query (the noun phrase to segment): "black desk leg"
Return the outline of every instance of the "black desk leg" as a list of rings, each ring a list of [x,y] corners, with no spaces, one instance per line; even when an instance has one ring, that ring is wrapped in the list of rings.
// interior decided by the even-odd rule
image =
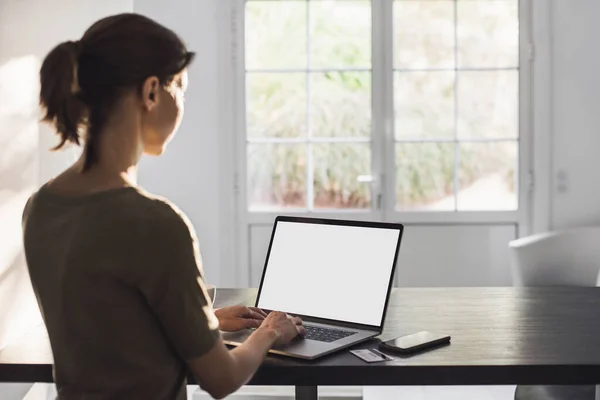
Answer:
[[[295,389],[295,399],[298,400],[318,400],[318,387],[316,386],[296,386]]]

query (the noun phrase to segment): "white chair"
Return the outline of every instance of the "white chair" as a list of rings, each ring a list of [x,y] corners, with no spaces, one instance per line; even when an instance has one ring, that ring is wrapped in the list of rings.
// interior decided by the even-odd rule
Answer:
[[[598,286],[598,282],[600,267],[600,227],[590,227],[570,230],[552,232],[539,234],[515,240],[509,243],[513,283],[516,286]]]
[[[600,227],[590,227],[545,233],[514,240],[509,243],[513,282],[514,286],[585,286],[589,287],[598,286],[599,282],[600,262]],[[518,386],[515,392],[515,400],[592,400],[596,399],[596,386]]]

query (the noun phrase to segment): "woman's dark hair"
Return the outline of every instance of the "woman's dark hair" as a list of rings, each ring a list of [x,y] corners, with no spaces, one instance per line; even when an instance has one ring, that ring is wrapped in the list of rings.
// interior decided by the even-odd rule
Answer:
[[[54,148],[59,149],[69,142],[80,144],[82,137],[85,143],[85,161],[83,169],[87,170],[97,158],[95,147],[97,137],[107,120],[111,110],[123,92],[129,90],[140,90],[145,80],[155,75],[163,85],[168,85],[174,77],[189,65],[195,55],[188,51],[180,38],[172,31],[146,17],[136,14],[120,14],[102,19],[91,26],[79,41],[68,41],[57,46],[46,56],[40,71],[41,86],[40,103],[45,112],[43,120],[54,125],[61,138],[60,144]]]

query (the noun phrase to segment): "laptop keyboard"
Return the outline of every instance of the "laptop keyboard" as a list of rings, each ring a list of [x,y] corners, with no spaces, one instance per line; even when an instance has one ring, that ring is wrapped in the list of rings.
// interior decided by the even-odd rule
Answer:
[[[356,332],[337,329],[327,328],[308,325],[305,325],[306,333],[305,338],[311,340],[330,343],[350,336],[356,333]]]

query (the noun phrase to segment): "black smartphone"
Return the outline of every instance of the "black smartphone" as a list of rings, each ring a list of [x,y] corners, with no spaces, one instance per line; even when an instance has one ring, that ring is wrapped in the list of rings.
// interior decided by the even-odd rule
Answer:
[[[405,353],[412,353],[424,350],[428,348],[442,345],[450,343],[451,337],[447,335],[440,335],[425,331],[404,336],[381,343],[379,347],[383,350],[387,350],[392,352]]]

